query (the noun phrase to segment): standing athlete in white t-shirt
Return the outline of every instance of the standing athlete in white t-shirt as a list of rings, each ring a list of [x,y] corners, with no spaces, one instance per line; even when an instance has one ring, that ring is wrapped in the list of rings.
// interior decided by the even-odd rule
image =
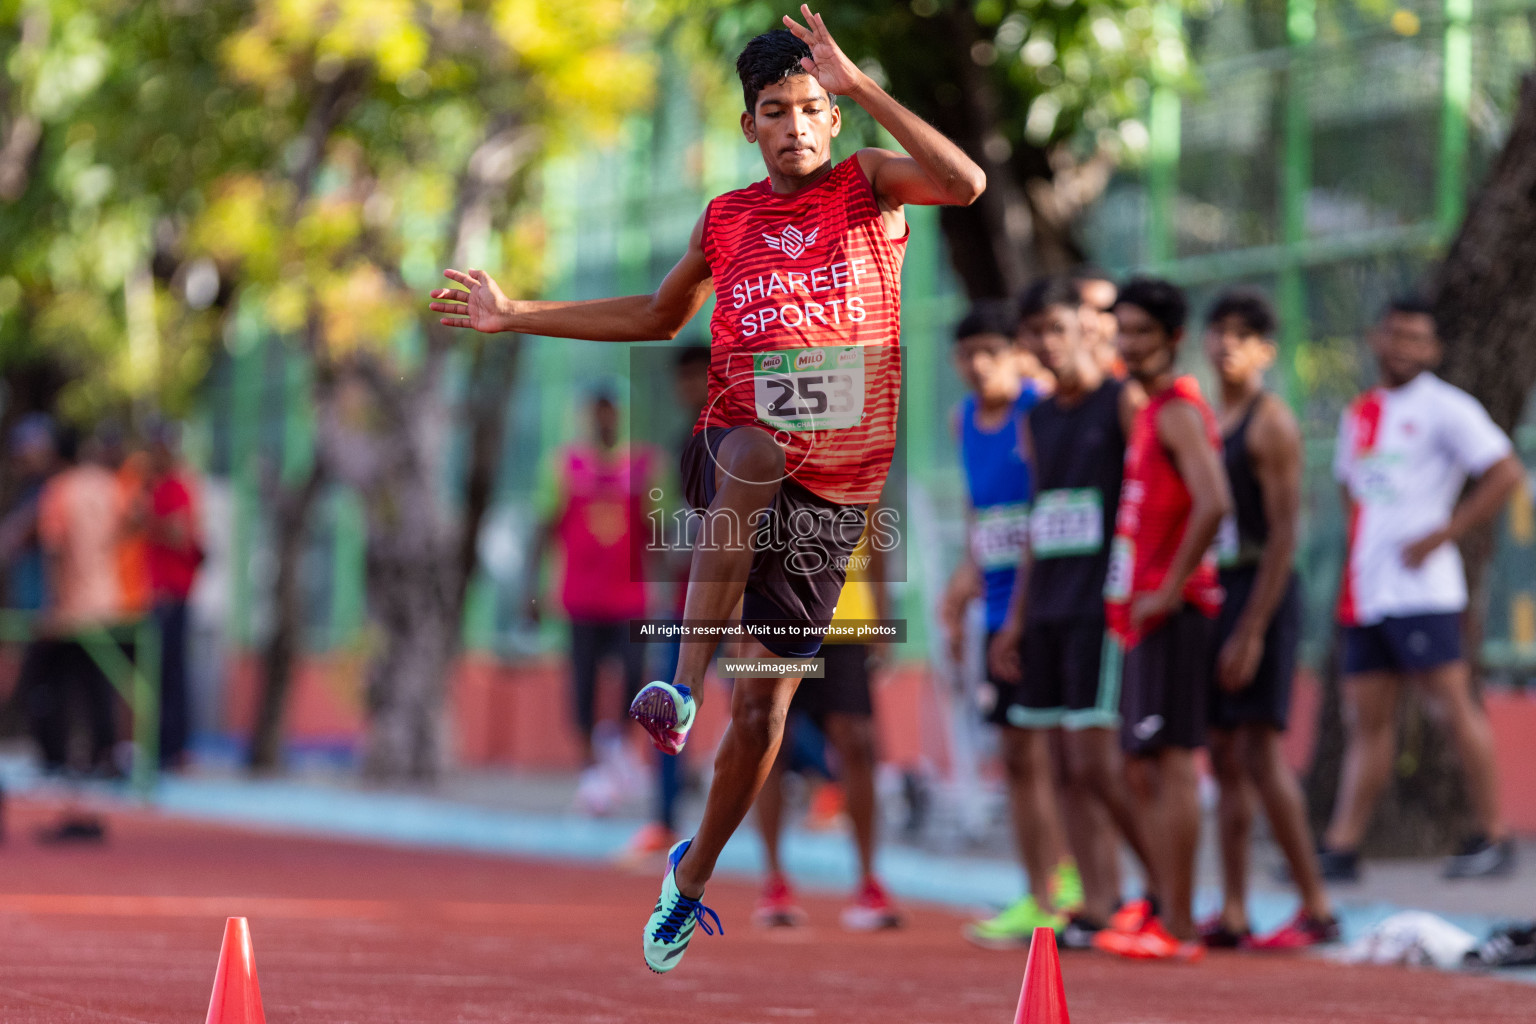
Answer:
[[[1348,552],[1337,612],[1344,631],[1344,698],[1348,741],[1339,793],[1320,857],[1325,878],[1350,881],[1357,876],[1357,851],[1372,812],[1388,780],[1395,755],[1395,709],[1404,680],[1418,682],[1447,713],[1479,829],[1446,865],[1447,878],[1505,873],[1513,868],[1514,852],[1498,812],[1493,739],[1485,711],[1471,693],[1469,667],[1460,650],[1460,619],[1468,600],[1462,562],[1455,543],[1471,529],[1494,518],[1525,477],[1508,439],[1474,398],[1430,373],[1442,355],[1431,308],[1418,300],[1396,300],[1389,306],[1369,340],[1378,361],[1381,385],[1358,398],[1343,414],[1334,464],[1348,516]],[[1468,477],[1478,480],[1464,500],[1457,500]]]

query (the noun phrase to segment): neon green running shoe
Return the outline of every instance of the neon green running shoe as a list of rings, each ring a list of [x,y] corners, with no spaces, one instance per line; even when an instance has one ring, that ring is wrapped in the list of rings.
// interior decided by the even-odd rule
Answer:
[[[702,925],[706,934],[724,933],[718,915],[698,899],[690,899],[680,894],[675,881],[675,868],[690,845],[691,839],[678,843],[670,849],[661,894],[645,928],[643,950],[647,966],[655,973],[666,973],[677,966],[686,950],[697,925]],[[713,929],[706,916],[714,921]]]
[[[1036,927],[1048,927],[1059,931],[1067,921],[1064,915],[1045,912],[1039,908],[1033,896],[1026,895],[991,919],[970,923],[964,927],[963,933],[968,940],[981,947],[991,949],[1013,949],[1029,946]]]
[[[1059,913],[1070,915],[1082,909],[1084,894],[1080,873],[1074,860],[1069,857],[1059,862],[1053,874],[1050,884],[1050,889],[1053,902]]]

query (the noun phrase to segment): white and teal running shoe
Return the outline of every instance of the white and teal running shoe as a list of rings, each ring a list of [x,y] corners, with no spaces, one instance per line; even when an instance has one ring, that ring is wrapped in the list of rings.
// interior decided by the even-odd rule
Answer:
[[[642,688],[631,704],[630,715],[648,732],[657,748],[667,754],[676,755],[682,750],[695,719],[696,705],[688,686],[675,686],[662,681],[654,681]]]
[[[691,843],[691,838],[674,845],[669,852],[661,893],[645,929],[643,949],[647,966],[655,973],[667,973],[677,966],[686,950],[697,925],[701,925],[706,934],[724,933],[718,914],[702,904],[702,898],[690,899],[680,894],[675,881],[675,869]]]

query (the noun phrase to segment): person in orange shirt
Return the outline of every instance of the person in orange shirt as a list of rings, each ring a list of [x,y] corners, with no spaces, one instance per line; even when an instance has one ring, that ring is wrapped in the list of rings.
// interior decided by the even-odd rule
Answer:
[[[148,513],[150,462],[148,452],[130,448],[121,429],[112,423],[98,429],[96,435],[104,465],[115,472],[124,508],[122,531],[117,547],[117,561],[123,617],[129,619],[139,618],[151,612],[152,599],[145,520]]]
[[[122,618],[122,599],[117,558],[123,519],[121,495],[116,477],[96,458],[81,461],[77,434],[67,429],[60,431],[58,451],[63,468],[48,481],[39,499],[38,534],[45,558],[50,597],[41,621],[43,636],[28,649],[24,676],[38,682],[31,689],[29,704],[35,737],[41,746],[46,770],[60,771],[68,766],[71,692],[81,692],[88,713],[90,730],[89,770],[113,774],[112,750],[116,739],[116,698],[104,673],[77,640],[81,630],[114,624]]]

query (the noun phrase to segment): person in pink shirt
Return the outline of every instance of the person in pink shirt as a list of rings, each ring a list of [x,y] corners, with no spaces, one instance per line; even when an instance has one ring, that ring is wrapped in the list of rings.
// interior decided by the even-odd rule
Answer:
[[[598,768],[593,739],[597,720],[596,695],[599,666],[608,659],[620,662],[624,681],[617,722],[627,723],[629,703],[644,683],[644,647],[629,641],[629,620],[646,615],[648,595],[644,569],[648,505],[655,461],[649,451],[620,442],[617,404],[609,393],[598,391],[590,398],[591,438],[562,449],[547,466],[542,488],[543,512],[528,564],[529,616],[540,618],[537,579],[544,550],[554,545],[562,554],[558,602],[569,621],[572,707],[584,768],[579,798],[591,811],[603,812],[611,799]]]

